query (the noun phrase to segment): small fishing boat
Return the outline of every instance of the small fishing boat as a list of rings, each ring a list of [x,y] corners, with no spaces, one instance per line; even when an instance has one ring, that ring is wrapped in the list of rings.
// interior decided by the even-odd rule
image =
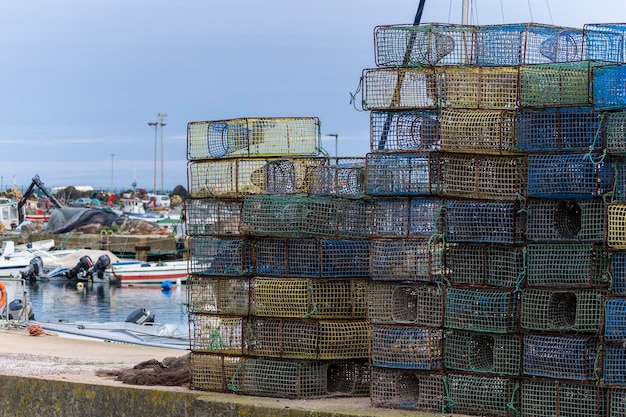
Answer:
[[[179,282],[185,282],[189,276],[188,267],[188,260],[180,260],[176,261],[160,261],[155,263],[149,262],[122,262],[111,264],[109,281],[124,284],[140,284],[145,283],[149,284],[162,283],[166,281]]]

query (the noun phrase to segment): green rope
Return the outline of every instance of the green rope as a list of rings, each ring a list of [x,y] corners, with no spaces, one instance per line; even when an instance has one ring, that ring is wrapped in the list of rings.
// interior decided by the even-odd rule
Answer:
[[[518,211],[518,213],[522,213],[523,212],[527,214],[530,214],[530,210],[527,207],[527,201],[526,197],[518,193],[516,193],[516,198],[520,201],[521,205],[521,207]]]
[[[212,351],[219,350],[223,349],[223,345],[221,335],[218,330],[212,330],[209,336],[209,343],[208,341],[207,349]]]
[[[510,401],[507,404],[507,408],[515,413],[516,417],[520,415],[520,411],[516,409],[515,405],[516,401],[516,396],[517,390],[518,392],[520,388],[519,383],[517,383],[514,388],[512,392]]]
[[[241,391],[241,387],[235,383],[235,380],[240,370],[243,366],[243,361],[238,364],[238,365],[231,379],[231,381],[227,384],[227,388],[235,392],[239,392]]]
[[[447,380],[447,376],[443,376],[443,380],[445,392],[445,396],[443,398],[443,400],[447,403],[442,406],[442,413],[444,413],[449,410],[451,412],[452,412],[454,405],[454,401],[449,395],[449,388]]]
[[[361,76],[359,80],[359,83],[355,92],[354,93],[350,93],[350,104],[358,111],[363,111],[363,109],[358,109],[356,106],[357,96],[361,90],[362,89],[363,81],[363,76]]]
[[[312,302],[313,306],[312,310],[309,312],[305,313],[302,317],[306,319],[310,318],[310,317],[319,313],[316,302]],[[314,290],[313,286],[309,284],[307,288],[311,295],[311,299],[313,299],[314,295]]]
[[[602,155],[596,160],[594,160],[593,155],[591,150],[586,154],[584,155],[584,159],[589,159],[592,164],[597,165],[601,164],[604,160],[607,154],[607,150],[603,149]]]
[[[613,186],[612,190],[606,193],[602,196],[603,201],[605,204],[612,203],[614,197],[617,193],[618,182],[619,178],[619,174],[618,167],[616,163],[612,163],[612,167],[614,175],[613,182]],[[609,199],[610,196],[610,201]]]
[[[522,261],[523,267],[522,265],[522,270],[518,275],[516,279],[516,284],[515,288],[513,292],[517,293],[522,291],[522,284],[526,276],[528,267],[527,264],[527,250],[525,246],[522,251]]]

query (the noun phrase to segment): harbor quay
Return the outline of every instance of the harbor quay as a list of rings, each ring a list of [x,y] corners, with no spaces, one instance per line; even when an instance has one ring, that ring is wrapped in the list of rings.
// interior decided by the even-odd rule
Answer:
[[[154,359],[160,361],[167,357],[186,355],[185,350],[92,341],[59,337],[53,334],[43,334],[32,337],[26,328],[0,328],[0,358],[3,364],[0,368],[0,417],[110,417],[139,417],[170,416],[193,417],[347,417],[351,416],[376,417],[440,417],[451,414],[423,413],[407,410],[372,408],[369,397],[309,399],[305,400],[272,398],[222,393],[215,393],[193,390],[186,387],[150,386],[124,384],[114,378],[98,376],[97,371],[128,369],[142,362]]]

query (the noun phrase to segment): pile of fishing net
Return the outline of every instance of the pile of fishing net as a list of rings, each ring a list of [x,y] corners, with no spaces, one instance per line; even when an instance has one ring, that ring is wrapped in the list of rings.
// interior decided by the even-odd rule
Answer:
[[[184,386],[190,384],[190,354],[179,357],[165,357],[161,363],[155,359],[148,360],[140,363],[129,369],[123,370],[101,370],[96,372],[96,375],[103,377],[111,377],[126,384],[138,385]]]

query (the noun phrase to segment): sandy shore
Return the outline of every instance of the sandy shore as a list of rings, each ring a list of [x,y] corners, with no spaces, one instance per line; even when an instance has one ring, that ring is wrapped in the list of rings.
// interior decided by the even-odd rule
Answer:
[[[32,376],[68,380],[79,382],[106,384],[122,384],[112,379],[96,376],[96,370],[117,370],[131,368],[141,362],[152,359],[160,361],[167,357],[177,357],[185,355],[188,351],[177,349],[172,349],[84,340],[61,337],[53,333],[31,336],[26,326],[9,325],[0,328],[0,373],[7,375]],[[173,389],[187,389],[182,387]]]

